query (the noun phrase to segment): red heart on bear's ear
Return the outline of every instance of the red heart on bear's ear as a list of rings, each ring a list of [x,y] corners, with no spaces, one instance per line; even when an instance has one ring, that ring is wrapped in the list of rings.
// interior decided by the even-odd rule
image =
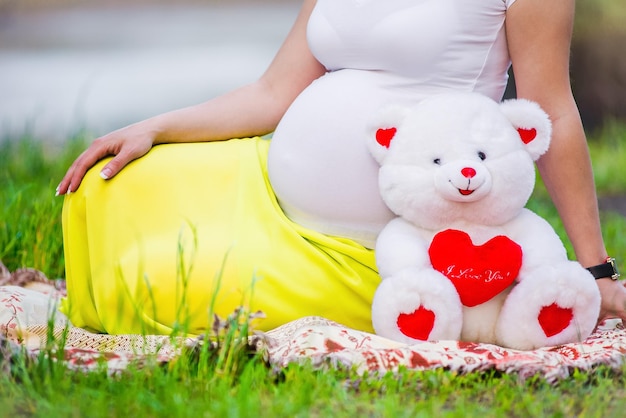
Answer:
[[[377,130],[376,135],[376,140],[380,145],[386,147],[384,148],[389,148],[391,142],[397,131],[398,130],[394,127],[390,128],[381,128]]]
[[[524,144],[528,144],[536,138],[537,132],[535,128],[528,129],[522,128],[518,128],[517,130]]]

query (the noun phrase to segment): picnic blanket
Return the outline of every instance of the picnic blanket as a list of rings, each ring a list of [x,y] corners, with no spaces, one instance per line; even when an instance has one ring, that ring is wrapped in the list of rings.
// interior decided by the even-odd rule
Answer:
[[[321,317],[305,317],[265,333],[255,333],[248,341],[262,353],[272,367],[281,368],[291,363],[309,362],[316,368],[353,368],[359,373],[378,373],[393,372],[402,367],[415,370],[442,368],[464,373],[492,370],[516,374],[522,379],[538,375],[552,382],[567,378],[575,370],[590,371],[602,365],[621,370],[626,355],[626,331],[620,320],[609,320],[599,325],[590,337],[581,342],[527,351],[507,349],[495,345],[457,341],[437,341],[408,345],[389,340],[376,335],[352,329]],[[2,349],[0,357],[12,351],[35,355],[45,348],[50,334],[64,339],[64,360],[69,368],[79,370],[94,370],[105,362],[110,373],[122,371],[134,362],[141,363],[149,358],[160,363],[171,361],[181,354],[181,347],[190,347],[199,342],[197,338],[172,339],[168,336],[111,335],[95,334],[71,325],[63,314],[56,309],[59,299],[65,295],[61,281],[49,281],[42,274],[31,269],[14,271],[12,280],[0,281],[0,340]]]

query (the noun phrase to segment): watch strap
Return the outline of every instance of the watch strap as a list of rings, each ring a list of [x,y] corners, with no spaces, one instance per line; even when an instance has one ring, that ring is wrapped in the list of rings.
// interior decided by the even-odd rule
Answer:
[[[613,280],[618,280],[620,275],[617,269],[614,258],[608,257],[605,263],[593,266],[586,269],[593,275],[595,279],[606,278],[610,278]]]

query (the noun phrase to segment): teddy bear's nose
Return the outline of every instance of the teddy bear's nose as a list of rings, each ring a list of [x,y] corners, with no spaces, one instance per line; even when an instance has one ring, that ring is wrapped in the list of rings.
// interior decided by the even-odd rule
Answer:
[[[476,171],[474,168],[468,167],[466,167],[461,170],[462,175],[467,178],[472,178],[476,175]]]

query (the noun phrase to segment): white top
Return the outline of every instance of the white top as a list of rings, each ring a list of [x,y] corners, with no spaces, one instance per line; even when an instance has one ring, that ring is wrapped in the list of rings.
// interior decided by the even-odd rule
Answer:
[[[506,9],[516,0],[318,0],[308,23],[308,41],[312,53],[328,69],[328,73],[316,80],[297,97],[280,122],[273,136],[268,159],[269,178],[282,207],[288,217],[299,224],[323,233],[351,238],[371,249],[380,230],[394,216],[380,199],[377,182],[378,165],[369,154],[364,137],[368,123],[380,108],[388,104],[414,104],[429,95],[450,90],[475,91],[500,101],[506,86],[509,60],[504,27]]]

